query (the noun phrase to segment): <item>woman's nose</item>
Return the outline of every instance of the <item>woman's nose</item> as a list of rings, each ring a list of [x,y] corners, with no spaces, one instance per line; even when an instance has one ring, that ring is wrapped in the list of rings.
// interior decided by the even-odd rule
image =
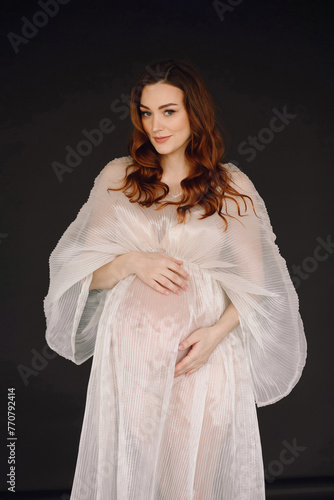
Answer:
[[[153,133],[157,132],[162,129],[162,122],[160,117],[158,116],[154,117],[153,116],[152,123],[152,131]]]

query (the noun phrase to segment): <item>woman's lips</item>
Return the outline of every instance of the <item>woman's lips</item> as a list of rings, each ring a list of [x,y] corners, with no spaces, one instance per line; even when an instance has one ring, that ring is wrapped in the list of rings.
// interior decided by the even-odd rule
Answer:
[[[171,136],[166,136],[168,137],[154,137],[154,140],[159,143],[162,143],[167,141]]]

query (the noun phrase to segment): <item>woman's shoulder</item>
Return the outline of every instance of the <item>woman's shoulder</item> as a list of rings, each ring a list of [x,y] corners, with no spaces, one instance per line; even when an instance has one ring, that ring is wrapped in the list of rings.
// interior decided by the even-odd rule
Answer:
[[[131,156],[122,156],[124,157],[119,157],[115,158],[109,162],[108,163],[104,168],[102,171],[111,172],[115,172],[124,170],[127,165],[132,164],[133,160]]]
[[[122,182],[124,178],[126,171],[126,167],[131,164],[133,160],[131,156],[124,156],[115,158],[107,163],[103,169],[102,169],[97,177],[101,182],[106,182],[110,184],[115,185]]]
[[[229,162],[230,163],[221,164],[226,170],[228,172],[230,180],[233,184],[233,187],[236,186],[244,191],[250,192],[254,192],[254,185],[249,176],[233,163]]]
[[[229,172],[241,172],[241,170],[235,164],[231,162],[227,163],[224,163],[220,162],[219,165],[223,167],[225,167],[223,168]]]

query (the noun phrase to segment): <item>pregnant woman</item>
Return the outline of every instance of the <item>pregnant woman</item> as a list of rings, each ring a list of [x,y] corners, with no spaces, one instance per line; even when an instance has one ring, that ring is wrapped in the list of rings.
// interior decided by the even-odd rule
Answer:
[[[133,130],[127,155],[109,162],[97,176],[88,200],[60,239],[50,258],[50,287],[43,303],[47,322],[46,338],[50,348],[78,365],[93,356],[83,424],[71,496],[73,500],[265,500],[265,487],[262,454],[256,407],[274,403],[289,394],[300,378],[306,360],[306,341],[296,293],[283,258],[280,254],[264,202],[248,176],[232,163],[223,163],[224,143],[216,127],[214,102],[199,72],[186,61],[167,60],[146,69],[132,89],[130,107]]]

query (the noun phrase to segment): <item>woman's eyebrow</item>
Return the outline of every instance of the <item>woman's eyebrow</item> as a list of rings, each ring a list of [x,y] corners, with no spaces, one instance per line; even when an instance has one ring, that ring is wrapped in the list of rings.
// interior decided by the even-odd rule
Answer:
[[[158,109],[162,109],[166,107],[173,106],[178,106],[178,104],[172,103],[167,103],[169,104],[165,104],[159,107]],[[142,104],[140,104],[140,107],[145,107],[143,108],[149,109],[149,107]]]

